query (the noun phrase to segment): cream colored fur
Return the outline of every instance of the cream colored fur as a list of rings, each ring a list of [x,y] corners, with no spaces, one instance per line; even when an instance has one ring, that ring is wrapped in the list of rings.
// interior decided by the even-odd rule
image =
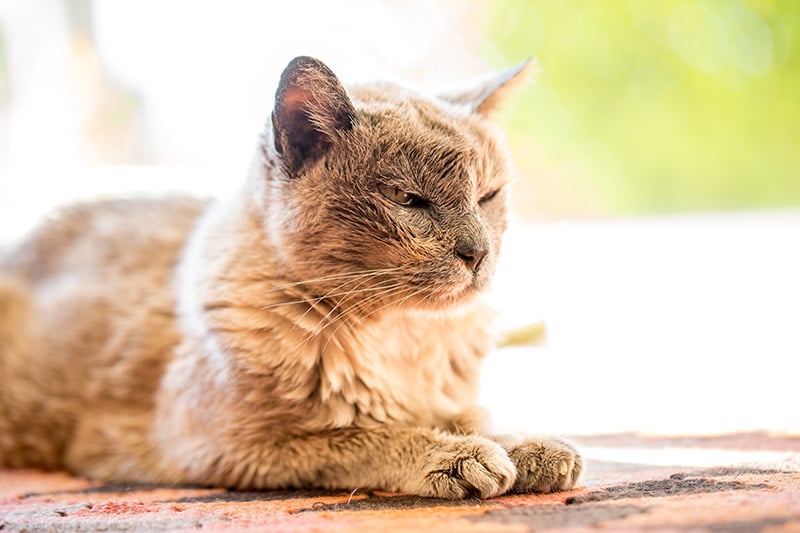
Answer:
[[[491,315],[479,298],[490,279],[505,225],[505,188],[510,172],[502,140],[487,118],[503,92],[522,76],[518,68],[463,92],[431,97],[382,83],[343,90],[334,74],[316,59],[298,57],[284,72],[273,113],[250,174],[240,191],[227,201],[212,203],[185,198],[130,199],[81,204],[59,211],[0,262],[0,463],[12,466],[65,467],[76,473],[109,480],[216,485],[244,488],[374,488],[450,498],[489,497],[509,491],[551,491],[573,487],[583,469],[579,454],[561,439],[515,440],[483,436],[483,415],[476,403],[481,360],[495,343]]]

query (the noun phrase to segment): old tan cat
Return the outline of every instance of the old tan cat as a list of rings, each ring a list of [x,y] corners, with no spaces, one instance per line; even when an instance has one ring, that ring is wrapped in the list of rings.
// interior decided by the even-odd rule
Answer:
[[[483,414],[476,404],[479,366],[494,342],[491,316],[479,299],[492,274],[506,222],[507,152],[487,117],[506,89],[524,75],[524,65],[461,91],[428,97],[387,83],[344,88],[323,62],[299,56],[286,67],[276,94],[274,110],[246,182],[230,200],[211,204],[183,197],[126,199],[74,205],[56,213],[0,261],[0,465],[66,468],[75,473],[108,480],[214,485],[242,488],[375,488],[444,498],[491,497],[510,491],[550,491],[571,488],[582,472],[582,459],[570,445],[558,439],[515,439],[483,436]],[[536,394],[520,390],[520,401],[539,409]]]

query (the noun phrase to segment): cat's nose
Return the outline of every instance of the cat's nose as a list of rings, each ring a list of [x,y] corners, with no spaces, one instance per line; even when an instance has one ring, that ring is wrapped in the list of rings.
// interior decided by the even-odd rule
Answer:
[[[460,242],[456,244],[454,251],[457,257],[461,259],[470,270],[477,272],[488,252],[487,248],[473,242]]]

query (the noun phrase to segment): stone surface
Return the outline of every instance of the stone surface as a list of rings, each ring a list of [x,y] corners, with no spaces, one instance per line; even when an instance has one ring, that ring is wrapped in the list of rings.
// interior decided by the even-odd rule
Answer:
[[[291,491],[241,492],[202,488],[176,488],[106,484],[54,472],[26,470],[0,470],[0,531],[115,531],[248,530],[297,531],[320,530],[340,531],[489,532],[629,530],[667,531],[762,532],[800,531],[800,471],[793,466],[800,463],[800,437],[747,434],[712,437],[649,437],[629,434],[574,439],[588,451],[588,471],[580,489],[551,495],[512,495],[490,500],[448,501],[369,491]],[[702,449],[704,459],[713,458],[713,450],[742,452],[735,457],[746,459],[751,452],[755,460],[733,463],[680,465],[680,458]],[[653,457],[655,465],[644,462],[609,462],[592,458],[592,451],[612,449],[618,456]],[[769,456],[782,459],[774,464],[763,464],[763,451],[780,452]],[[665,466],[672,454],[676,457],[675,465]]]

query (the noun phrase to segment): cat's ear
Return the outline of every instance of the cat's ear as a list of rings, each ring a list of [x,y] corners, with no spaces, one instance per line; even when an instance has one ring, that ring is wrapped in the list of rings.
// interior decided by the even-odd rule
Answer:
[[[535,58],[530,58],[515,66],[502,72],[493,74],[463,87],[445,92],[439,95],[443,100],[459,106],[465,107],[470,111],[480,115],[487,116],[497,109],[502,101],[507,97],[509,92],[529,80],[535,71]]]
[[[275,148],[282,159],[288,173],[294,176],[304,167],[318,160],[330,147],[336,138],[343,132],[351,129],[355,118],[355,111],[353,105],[335,74],[323,62],[311,57],[302,56],[294,58],[283,71],[276,94],[272,120]]]

